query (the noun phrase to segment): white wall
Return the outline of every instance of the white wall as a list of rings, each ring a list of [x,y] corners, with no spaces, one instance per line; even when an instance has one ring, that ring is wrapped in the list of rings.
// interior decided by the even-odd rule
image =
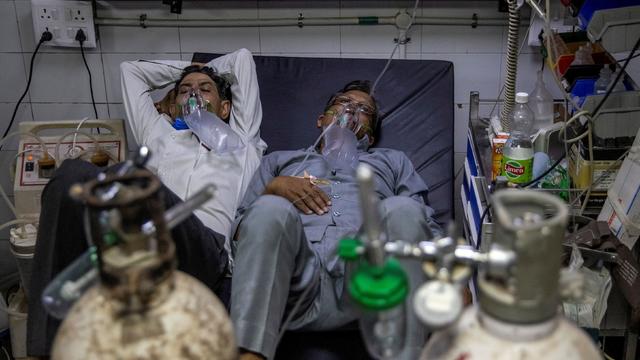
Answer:
[[[194,51],[225,52],[244,46],[255,54],[303,56],[387,58],[394,46],[395,28],[388,26],[342,26],[294,28],[229,28],[219,29],[103,27],[99,28],[98,48],[87,51],[87,59],[91,69],[99,118],[124,118],[124,112],[120,90],[119,62],[141,58],[190,60]],[[407,48],[407,58],[448,60],[454,62],[455,80],[455,168],[460,169],[464,152],[470,90],[479,90],[482,99],[496,99],[503,79],[503,65],[506,49],[506,27],[431,26],[415,26],[410,33],[411,41]],[[170,14],[169,7],[157,1],[99,1],[97,15],[101,17],[118,16],[138,17],[142,12],[153,18],[262,18],[304,15],[308,17],[351,15],[393,15],[400,9],[413,7],[413,1],[228,1],[184,2],[182,15]],[[78,49],[42,47],[36,59],[31,89],[19,111],[14,128],[19,122],[64,119],[77,119],[93,115],[88,86],[88,77]],[[30,58],[35,45],[29,0],[0,0],[0,105],[1,131],[8,123],[13,109],[26,83]],[[496,1],[422,1],[417,15],[434,16],[498,16]],[[536,49],[525,46],[520,59],[518,89],[531,90],[536,71],[541,64]],[[14,141],[0,152],[0,183],[9,190],[8,167],[15,153],[16,142]],[[10,219],[8,208],[0,203],[0,224]],[[481,111],[489,112],[491,104],[483,104]]]

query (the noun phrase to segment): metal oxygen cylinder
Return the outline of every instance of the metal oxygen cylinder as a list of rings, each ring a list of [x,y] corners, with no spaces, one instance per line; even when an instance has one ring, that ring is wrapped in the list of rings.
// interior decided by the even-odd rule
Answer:
[[[190,276],[176,270],[175,247],[168,230],[170,224],[166,222],[163,203],[159,194],[160,181],[147,170],[137,170],[130,173],[109,175],[72,188],[75,198],[82,199],[88,208],[89,231],[96,250],[100,282],[94,286],[75,303],[59,329],[52,348],[52,359],[182,359],[186,358],[209,359],[236,359],[237,353],[231,322],[223,305],[206,287]],[[171,218],[179,220],[180,216],[173,214]],[[183,207],[180,211],[191,211]],[[104,196],[108,189],[110,196]]]
[[[502,190],[493,194],[493,207],[496,230],[493,242],[516,253],[515,266],[502,276],[481,272],[478,278],[479,305],[467,308],[457,323],[441,331],[434,333],[423,352],[421,359],[533,359],[537,358],[569,360],[601,359],[601,355],[591,339],[581,330],[564,318],[559,312],[558,282],[561,262],[561,247],[568,216],[567,205],[553,195],[526,190]]]
[[[494,193],[493,212],[496,223],[495,236],[493,242],[514,250],[517,255],[517,264],[506,281],[502,282],[490,277],[479,276],[479,305],[484,312],[503,321],[526,324],[544,321],[557,315],[559,301],[558,282],[561,263],[562,243],[568,218],[568,207],[554,196],[543,196],[534,192],[517,191],[502,191]]]

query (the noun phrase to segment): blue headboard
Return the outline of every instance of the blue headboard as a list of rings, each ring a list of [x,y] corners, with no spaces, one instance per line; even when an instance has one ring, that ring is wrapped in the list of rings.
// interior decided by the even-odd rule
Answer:
[[[453,94],[454,79],[452,63],[446,61],[424,60],[393,60],[375,92],[380,108],[382,125],[380,138],[376,146],[402,150],[407,154],[429,187],[428,201],[436,212],[436,220],[443,224],[453,217],[453,135],[454,131]],[[261,136],[268,144],[268,151],[299,149],[307,147],[320,135],[315,123],[330,95],[352,80],[370,80],[373,84],[387,60],[373,59],[306,58],[266,56],[254,56],[259,82],[263,112]],[[219,55],[215,54],[195,53],[192,61],[205,63]]]

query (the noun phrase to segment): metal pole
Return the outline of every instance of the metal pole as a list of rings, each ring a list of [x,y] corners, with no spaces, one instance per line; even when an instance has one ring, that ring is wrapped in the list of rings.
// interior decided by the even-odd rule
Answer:
[[[296,27],[315,26],[360,25],[366,26],[381,25],[396,25],[395,16],[379,17],[370,16],[354,17],[329,17],[307,18],[302,19],[294,18],[256,19],[150,19],[143,15],[138,18],[105,18],[97,17],[94,21],[96,25],[107,26],[138,27],[235,27]],[[480,18],[475,21],[470,17],[445,17],[441,18],[425,17],[416,17],[412,25],[469,26],[505,26],[507,18]]]

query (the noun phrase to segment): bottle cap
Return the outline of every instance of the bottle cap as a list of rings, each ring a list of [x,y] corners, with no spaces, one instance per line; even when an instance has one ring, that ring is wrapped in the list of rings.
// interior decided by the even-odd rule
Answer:
[[[516,95],[515,99],[516,103],[527,103],[528,101],[528,93],[524,92],[518,92]]]

